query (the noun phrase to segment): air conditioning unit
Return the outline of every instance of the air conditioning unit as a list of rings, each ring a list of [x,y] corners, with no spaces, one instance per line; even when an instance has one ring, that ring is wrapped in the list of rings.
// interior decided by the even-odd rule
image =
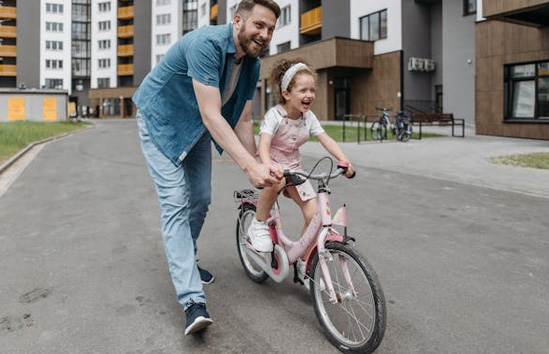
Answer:
[[[425,59],[424,62],[424,70],[428,72],[431,72],[435,70],[435,61],[432,59]]]
[[[424,61],[422,58],[410,57],[408,63],[408,70],[411,71],[422,71],[424,67]]]

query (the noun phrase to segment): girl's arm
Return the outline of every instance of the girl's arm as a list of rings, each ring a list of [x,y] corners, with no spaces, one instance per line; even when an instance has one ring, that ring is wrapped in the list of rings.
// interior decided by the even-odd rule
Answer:
[[[347,177],[351,176],[354,172],[354,168],[349,161],[340,147],[338,143],[325,132],[322,133],[316,136],[316,137],[324,148],[338,161],[343,161],[349,163],[349,168],[345,176]]]
[[[271,165],[270,150],[270,148],[272,137],[270,134],[266,133],[261,133],[259,137],[258,152],[260,158],[262,163],[269,166]]]

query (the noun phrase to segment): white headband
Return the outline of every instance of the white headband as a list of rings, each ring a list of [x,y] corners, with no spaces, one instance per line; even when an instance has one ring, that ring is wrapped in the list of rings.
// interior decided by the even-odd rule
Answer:
[[[291,66],[284,74],[280,85],[281,91],[287,90],[288,87],[292,79],[298,71],[305,70],[311,71],[310,70],[306,64],[300,62]]]

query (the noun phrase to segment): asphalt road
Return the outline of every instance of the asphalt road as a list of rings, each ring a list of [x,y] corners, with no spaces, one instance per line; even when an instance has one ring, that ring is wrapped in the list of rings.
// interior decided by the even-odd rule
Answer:
[[[258,285],[248,280],[240,264],[235,245],[235,207],[232,200],[232,190],[249,186],[246,177],[228,157],[214,156],[213,201],[199,244],[200,264],[214,273],[217,281],[206,287],[209,309],[215,323],[201,336],[184,337],[184,314],[177,303],[165,261],[161,239],[158,202],[138,145],[135,121],[99,121],[94,129],[46,144],[0,199],[0,353],[107,353],[142,354],[195,353],[337,353],[322,333],[306,290],[288,280],[280,285],[271,281]],[[388,302],[388,328],[377,354],[442,353],[549,354],[549,256],[548,221],[549,199],[391,170],[369,167],[356,159],[357,179],[332,181],[332,208],[347,202],[350,234],[357,238],[357,246],[376,268]],[[299,231],[300,223],[295,206],[284,202],[283,211],[289,233]],[[305,166],[312,166],[316,159],[305,156]]]

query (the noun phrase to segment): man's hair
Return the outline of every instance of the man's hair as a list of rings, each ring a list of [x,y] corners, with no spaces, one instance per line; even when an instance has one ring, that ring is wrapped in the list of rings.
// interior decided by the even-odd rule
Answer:
[[[271,10],[275,15],[278,20],[281,13],[281,10],[279,6],[275,1],[271,0],[242,0],[239,4],[236,10],[236,13],[239,13],[242,17],[246,19],[249,13],[253,8],[254,6],[259,5],[263,6]]]

